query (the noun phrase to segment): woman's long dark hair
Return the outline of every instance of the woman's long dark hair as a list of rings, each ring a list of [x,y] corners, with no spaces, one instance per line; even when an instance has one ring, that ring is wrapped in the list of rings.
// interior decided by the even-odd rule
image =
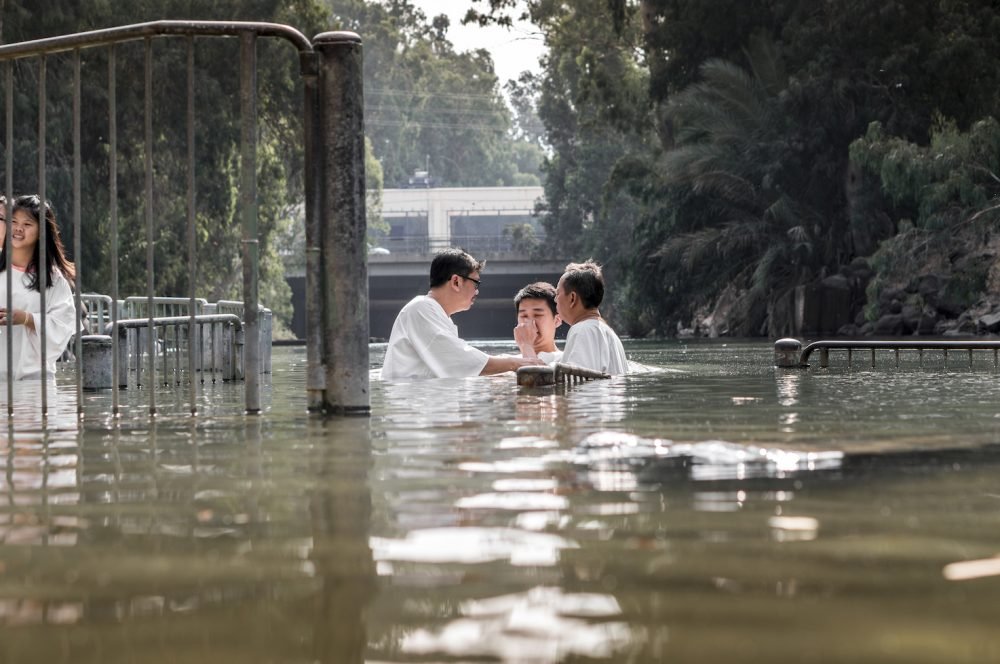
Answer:
[[[26,195],[15,198],[11,217],[19,211],[24,211],[40,224],[43,206],[46,223],[47,268],[45,277],[45,288],[50,287],[53,282],[53,269],[58,269],[73,287],[75,276],[75,265],[67,259],[65,249],[62,242],[55,214],[50,203],[46,201],[44,205],[37,195]],[[30,281],[28,287],[39,292],[38,266],[40,262],[40,243],[36,243],[32,259],[25,268]],[[0,251],[0,273],[7,268],[7,257],[5,251]]]

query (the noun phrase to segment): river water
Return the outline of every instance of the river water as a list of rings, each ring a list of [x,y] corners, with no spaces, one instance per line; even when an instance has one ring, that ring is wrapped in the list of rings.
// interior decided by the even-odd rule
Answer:
[[[0,662],[960,662],[1000,661],[1000,633],[995,626],[1000,590],[1000,382],[992,356],[966,359],[879,357],[875,366],[833,355],[831,369],[776,370],[768,342],[628,342],[629,357],[653,371],[555,389],[519,390],[512,376],[390,384],[372,380],[372,417],[324,420],[305,416],[304,349],[276,348],[261,417],[243,417],[240,385],[210,384],[200,390],[201,417],[187,417],[187,389],[160,388],[156,422],[143,415],[144,393],[123,394],[126,417],[114,424],[107,394],[88,394],[83,424],[76,420],[68,375],[61,375],[48,427],[33,426],[30,399],[19,397],[17,427],[0,437]],[[372,366],[379,366],[384,347],[372,346]],[[514,349],[485,343],[492,353]]]

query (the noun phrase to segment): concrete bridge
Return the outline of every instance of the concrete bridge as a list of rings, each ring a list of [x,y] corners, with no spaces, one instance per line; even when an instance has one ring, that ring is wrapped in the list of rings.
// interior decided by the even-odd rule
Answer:
[[[464,338],[511,338],[515,319],[513,297],[521,287],[535,281],[547,281],[555,285],[569,259],[532,260],[520,254],[507,253],[486,256],[487,264],[482,276],[482,287],[474,305],[469,311],[456,314],[453,319],[459,327],[460,333]],[[376,339],[387,339],[396,316],[403,305],[413,297],[427,292],[429,269],[433,255],[403,254],[399,255],[373,255],[368,258],[370,335]],[[293,332],[301,339],[305,332],[304,276],[292,276],[287,279],[292,288],[294,305]]]

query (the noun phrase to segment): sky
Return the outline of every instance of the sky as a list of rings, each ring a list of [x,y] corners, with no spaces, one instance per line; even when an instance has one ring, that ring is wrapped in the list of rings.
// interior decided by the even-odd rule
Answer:
[[[501,88],[507,80],[516,78],[524,70],[539,71],[538,58],[544,53],[544,45],[541,36],[532,24],[519,24],[510,29],[495,27],[483,28],[475,25],[463,26],[461,21],[469,7],[473,6],[469,0],[410,0],[413,5],[419,8],[430,18],[442,14],[447,14],[451,20],[448,35],[456,50],[461,52],[484,47],[492,53],[496,72],[500,81]]]

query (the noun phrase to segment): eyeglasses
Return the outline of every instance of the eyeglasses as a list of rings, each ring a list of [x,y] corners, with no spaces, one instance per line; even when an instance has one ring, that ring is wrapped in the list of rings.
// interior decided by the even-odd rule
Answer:
[[[481,288],[481,279],[477,279],[470,277],[472,276],[464,275],[458,275],[460,276],[465,279],[466,279],[475,283],[477,289]]]

